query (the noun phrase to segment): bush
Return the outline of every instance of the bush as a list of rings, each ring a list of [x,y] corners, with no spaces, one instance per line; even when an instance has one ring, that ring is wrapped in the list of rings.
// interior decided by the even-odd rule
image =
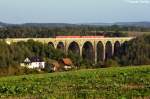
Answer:
[[[80,67],[82,65],[83,61],[82,57],[80,55],[76,54],[72,53],[74,52],[69,52],[68,57],[71,59],[75,66]]]
[[[109,59],[105,62],[104,67],[118,67],[119,65],[117,61],[110,59]]]
[[[36,74],[41,73],[43,72],[38,70],[40,69],[31,69],[18,66],[9,66],[7,67],[1,67],[0,70],[0,76],[4,76],[17,75],[31,74]]]
[[[45,66],[44,71],[49,73],[53,72],[52,69],[51,64],[47,62],[46,62]]]
[[[104,67],[105,63],[106,62],[100,61],[98,61],[96,65],[95,63],[95,68],[97,68]]]

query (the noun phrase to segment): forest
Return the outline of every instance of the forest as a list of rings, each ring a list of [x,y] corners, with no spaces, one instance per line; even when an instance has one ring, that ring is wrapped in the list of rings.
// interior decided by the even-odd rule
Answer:
[[[131,35],[127,33],[130,32],[149,32],[150,30],[150,28],[146,27],[142,27],[130,26],[131,27],[125,26],[120,26],[116,25],[108,26],[92,26],[86,25],[72,26],[58,27],[54,27],[34,26],[20,26],[16,25],[18,26],[9,26],[2,28],[0,28],[0,38],[44,38],[66,35],[76,35],[80,36],[93,35],[102,35],[108,37],[124,37],[129,36]],[[125,31],[127,32],[124,32]]]

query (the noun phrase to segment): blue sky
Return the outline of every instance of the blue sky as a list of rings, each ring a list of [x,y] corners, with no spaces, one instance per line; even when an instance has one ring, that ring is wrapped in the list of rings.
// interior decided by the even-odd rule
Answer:
[[[137,0],[139,2],[132,2],[136,0],[1,0],[0,1],[0,21],[10,23],[24,23],[28,22],[43,23],[89,23],[110,22],[115,22],[136,21],[150,21],[150,0],[145,0],[147,1],[146,3],[140,2],[139,1],[141,0]]]

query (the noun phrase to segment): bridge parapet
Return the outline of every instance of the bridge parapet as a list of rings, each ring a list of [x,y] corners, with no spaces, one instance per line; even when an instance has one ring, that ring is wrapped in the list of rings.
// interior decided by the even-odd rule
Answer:
[[[65,42],[65,41],[69,42],[76,41],[80,42],[91,41],[105,41],[103,42],[110,41],[118,41],[122,42],[131,40],[132,39],[134,38],[132,37],[110,37],[108,38],[9,38],[5,39],[5,41],[10,43],[22,41],[27,41],[31,39],[35,41],[42,42],[42,43],[55,42]]]

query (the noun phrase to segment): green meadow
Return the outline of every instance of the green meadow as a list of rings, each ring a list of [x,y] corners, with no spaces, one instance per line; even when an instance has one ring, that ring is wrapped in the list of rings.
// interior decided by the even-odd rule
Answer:
[[[79,99],[119,99],[143,99],[141,98],[149,99],[150,97],[150,66],[141,66],[139,67],[122,67],[108,68],[92,69],[88,69],[78,70],[66,72],[61,72],[42,74],[27,75],[17,76],[1,77],[0,80],[0,98],[15,98],[27,99],[25,98],[38,99]]]

